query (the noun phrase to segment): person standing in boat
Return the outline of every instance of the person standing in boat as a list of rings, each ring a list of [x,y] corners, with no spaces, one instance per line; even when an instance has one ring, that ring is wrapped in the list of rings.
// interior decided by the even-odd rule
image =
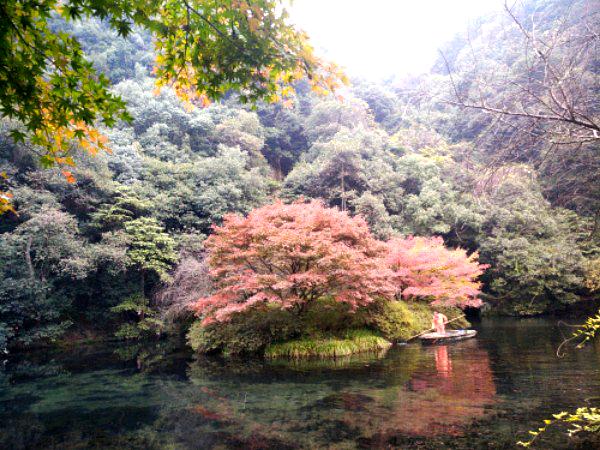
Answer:
[[[436,332],[440,334],[444,334],[445,332],[445,326],[447,322],[448,324],[448,317],[443,314],[436,311],[433,315],[432,324],[432,329],[433,327],[436,331]]]

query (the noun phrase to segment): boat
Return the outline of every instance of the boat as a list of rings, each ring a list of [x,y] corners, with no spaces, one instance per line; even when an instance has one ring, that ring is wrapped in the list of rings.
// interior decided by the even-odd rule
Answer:
[[[476,330],[466,329],[468,330],[449,330],[444,333],[436,333],[438,332],[427,333],[420,336],[421,342],[426,345],[439,344],[459,341],[472,338],[476,336],[477,332]]]

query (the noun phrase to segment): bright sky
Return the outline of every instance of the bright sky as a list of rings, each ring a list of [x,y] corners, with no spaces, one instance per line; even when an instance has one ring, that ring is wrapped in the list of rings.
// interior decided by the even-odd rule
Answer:
[[[438,49],[458,32],[465,31],[469,23],[481,15],[501,10],[505,0],[294,0],[289,10],[291,21],[307,32],[319,55],[327,58],[346,68],[348,76],[358,76],[375,80],[427,71],[436,59]]]

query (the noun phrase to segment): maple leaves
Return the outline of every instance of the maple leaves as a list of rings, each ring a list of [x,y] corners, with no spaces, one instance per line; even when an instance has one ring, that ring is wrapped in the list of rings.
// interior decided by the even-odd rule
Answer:
[[[329,95],[348,81],[343,72],[334,64],[326,62],[316,56],[306,34],[290,25],[287,20],[287,13],[279,0],[246,1],[240,0],[185,0],[169,0],[162,3],[157,10],[162,26],[152,27],[157,55],[154,71],[159,89],[163,86],[171,86],[187,104],[205,104],[222,97],[231,89],[239,92],[241,102],[254,102],[261,100],[290,104],[295,93],[293,83],[306,77],[314,91],[321,95]]]
[[[432,304],[443,304],[444,306],[479,307],[482,303],[478,297],[481,285],[477,280],[488,266],[477,263],[478,256],[477,252],[467,255],[464,249],[446,249],[442,237],[409,237],[392,239],[388,242],[389,252],[387,260],[394,273],[396,282],[403,298],[418,297],[431,297],[435,299]]]
[[[232,91],[238,91],[242,102],[280,101],[289,106],[294,95],[293,82],[306,77],[317,93],[327,95],[349,81],[339,68],[316,57],[306,35],[287,22],[287,14],[280,0],[166,0],[162,2],[150,2],[139,0],[116,0],[111,2],[84,0],[44,0],[37,2],[18,0],[0,5],[3,21],[0,31],[0,53],[4,56],[0,71],[0,115],[16,120],[22,124],[23,130],[13,129],[10,134],[16,142],[23,142],[27,136],[41,152],[41,162],[44,167],[74,165],[71,155],[79,148],[94,155],[100,150],[109,151],[106,137],[97,132],[99,124],[110,128],[119,120],[131,120],[123,100],[111,92],[109,80],[97,72],[87,59],[78,41],[66,32],[54,30],[49,23],[59,18],[68,22],[93,17],[103,19],[122,37],[127,36],[136,25],[152,32],[156,53],[155,74],[158,88],[169,85],[190,109],[195,104],[205,106]],[[68,183],[76,181],[70,171],[62,170]],[[1,198],[2,205],[9,204],[9,197],[4,194]]]
[[[351,217],[346,213],[334,208],[327,208],[319,201],[287,203],[279,201],[251,211],[247,218],[229,214],[206,242],[210,272],[215,288],[214,293],[195,302],[191,308],[207,323],[228,320],[232,314],[246,310],[257,304],[269,303],[301,313],[307,304],[327,295],[355,309],[369,304],[376,298],[392,299],[397,296],[434,298],[434,303],[463,306],[479,306],[479,283],[475,281],[485,267],[477,263],[477,254],[467,256],[465,250],[449,250],[444,247],[441,238],[418,238],[396,239],[386,243],[373,238],[363,217]]]
[[[368,304],[377,296],[393,297],[394,287],[389,281],[390,272],[384,265],[385,245],[372,237],[364,220],[358,217],[352,218],[336,209],[327,208],[319,202],[284,204],[279,201],[253,211],[245,218],[234,215],[226,216],[223,226],[215,228],[215,232],[206,242],[213,281],[216,287],[215,294],[198,300],[193,307],[208,322],[215,320],[225,320],[233,313],[245,310],[259,303],[275,303],[284,308],[295,308],[300,312],[307,303],[327,294],[355,308]]]

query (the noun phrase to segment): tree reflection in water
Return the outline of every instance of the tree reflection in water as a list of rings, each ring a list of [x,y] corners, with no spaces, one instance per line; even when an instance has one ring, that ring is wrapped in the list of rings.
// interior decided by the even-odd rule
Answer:
[[[164,342],[147,347],[118,347],[118,358],[112,345],[54,353],[43,351],[13,356],[0,373],[0,448],[206,449],[219,448],[267,449],[304,448],[415,448],[431,450],[441,448],[509,448],[552,413],[581,403],[600,392],[598,369],[600,345],[588,347],[559,360],[554,356],[559,337],[552,320],[488,321],[477,339],[443,347],[423,347],[419,344],[393,348],[384,355],[367,355],[335,360],[288,361],[268,362],[259,359],[227,360],[211,357],[190,359],[190,354]],[[574,448],[559,432],[556,441],[547,441],[547,448]]]
[[[447,378],[450,376],[452,369],[452,364],[450,359],[448,355],[448,345],[442,345],[436,347],[435,357],[436,369],[438,373],[441,377]]]
[[[409,382],[396,392],[376,391],[370,392],[371,397],[378,400],[367,405],[367,410],[358,415],[348,410],[344,416],[344,422],[360,429],[362,437],[367,439],[372,445],[385,444],[394,436],[414,436],[431,437],[441,435],[460,435],[463,429],[477,419],[484,417],[487,408],[495,402],[496,391],[488,355],[485,350],[478,347],[476,341],[457,344],[453,347],[439,346],[424,349],[419,369],[413,373]],[[453,360],[453,352],[459,353],[459,357]]]
[[[204,421],[222,436],[245,437],[291,445],[316,446],[337,440],[338,444],[362,441],[368,445],[381,446],[397,437],[415,436],[420,437],[460,435],[465,427],[484,416],[488,407],[495,401],[496,390],[487,352],[473,341],[447,346],[424,348],[417,347],[398,349],[380,360],[364,361],[344,368],[335,363],[328,369],[324,363],[321,370],[302,371],[302,366],[276,367],[259,363],[237,366],[229,364],[211,364],[203,360],[191,365],[189,375],[197,390],[188,396],[187,418],[178,417],[177,422],[194,420],[185,427],[188,431],[196,427],[206,430],[197,420]]]

